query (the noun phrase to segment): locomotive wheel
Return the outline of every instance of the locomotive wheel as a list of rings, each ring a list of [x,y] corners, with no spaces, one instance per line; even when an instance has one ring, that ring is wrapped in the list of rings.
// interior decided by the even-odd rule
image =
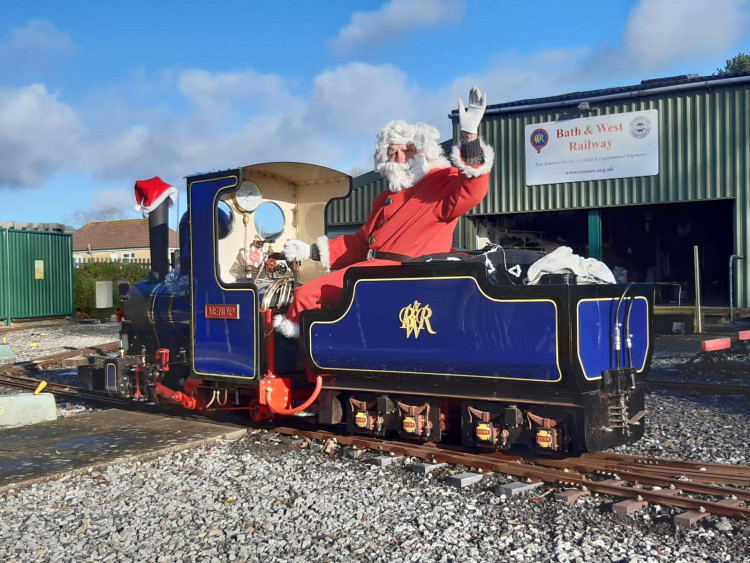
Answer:
[[[249,408],[249,412],[251,420],[256,423],[259,423],[271,419],[272,413],[269,408],[264,405],[260,404],[257,399],[250,400]]]

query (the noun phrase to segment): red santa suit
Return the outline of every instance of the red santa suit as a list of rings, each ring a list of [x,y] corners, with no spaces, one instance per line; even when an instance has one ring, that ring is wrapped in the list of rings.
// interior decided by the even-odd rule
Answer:
[[[451,157],[453,167],[444,157],[438,161],[439,167],[428,170],[425,176],[411,187],[398,192],[384,191],[374,199],[370,215],[359,232],[330,239],[322,236],[317,242],[321,262],[326,268],[336,270],[304,284],[295,290],[293,300],[286,314],[289,323],[279,328],[282,319],[276,320],[277,329],[289,337],[298,335],[299,314],[304,310],[331,306],[339,302],[343,291],[343,279],[348,267],[394,265],[400,262],[376,258],[368,261],[368,251],[398,254],[411,257],[450,252],[454,229],[459,218],[479,203],[488,191],[489,175],[494,159],[492,148],[482,143],[484,163],[474,166],[467,165],[461,158],[458,146],[454,147]]]

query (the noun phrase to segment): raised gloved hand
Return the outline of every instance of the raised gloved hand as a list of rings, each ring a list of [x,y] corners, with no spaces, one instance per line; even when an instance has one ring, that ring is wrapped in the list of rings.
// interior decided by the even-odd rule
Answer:
[[[483,117],[486,106],[486,94],[482,94],[476,86],[471,89],[469,97],[469,106],[465,109],[462,99],[458,99],[459,109],[459,122],[461,131],[473,134],[477,134],[479,124]]]
[[[284,245],[284,252],[286,260],[289,262],[296,260],[303,261],[310,258],[311,246],[308,244],[296,239],[288,239]]]

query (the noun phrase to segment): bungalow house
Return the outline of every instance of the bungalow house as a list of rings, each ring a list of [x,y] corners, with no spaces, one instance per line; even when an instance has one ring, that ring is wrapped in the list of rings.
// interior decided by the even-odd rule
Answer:
[[[73,258],[75,263],[80,263],[94,261],[150,262],[149,233],[149,224],[147,218],[137,219],[90,222],[73,232]],[[170,228],[169,235],[169,253],[178,248],[178,233]]]

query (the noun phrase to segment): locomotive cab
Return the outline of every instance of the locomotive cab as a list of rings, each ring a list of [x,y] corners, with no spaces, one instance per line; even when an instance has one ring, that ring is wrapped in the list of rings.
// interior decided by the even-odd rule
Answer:
[[[266,163],[223,172],[196,176],[187,178],[191,230],[192,292],[192,360],[194,377],[212,381],[243,382],[257,379],[266,372],[269,359],[263,346],[263,335],[272,331],[264,311],[281,311],[290,300],[294,283],[302,283],[325,273],[319,263],[307,262],[293,272],[280,255],[281,242],[289,238],[313,239],[324,234],[325,205],[334,198],[347,196],[351,188],[351,178],[347,175],[325,167],[298,163]],[[280,372],[293,372],[304,368],[297,365],[298,347],[278,337],[272,362]],[[232,216],[231,227],[226,233],[220,232],[219,214],[222,209]]]

